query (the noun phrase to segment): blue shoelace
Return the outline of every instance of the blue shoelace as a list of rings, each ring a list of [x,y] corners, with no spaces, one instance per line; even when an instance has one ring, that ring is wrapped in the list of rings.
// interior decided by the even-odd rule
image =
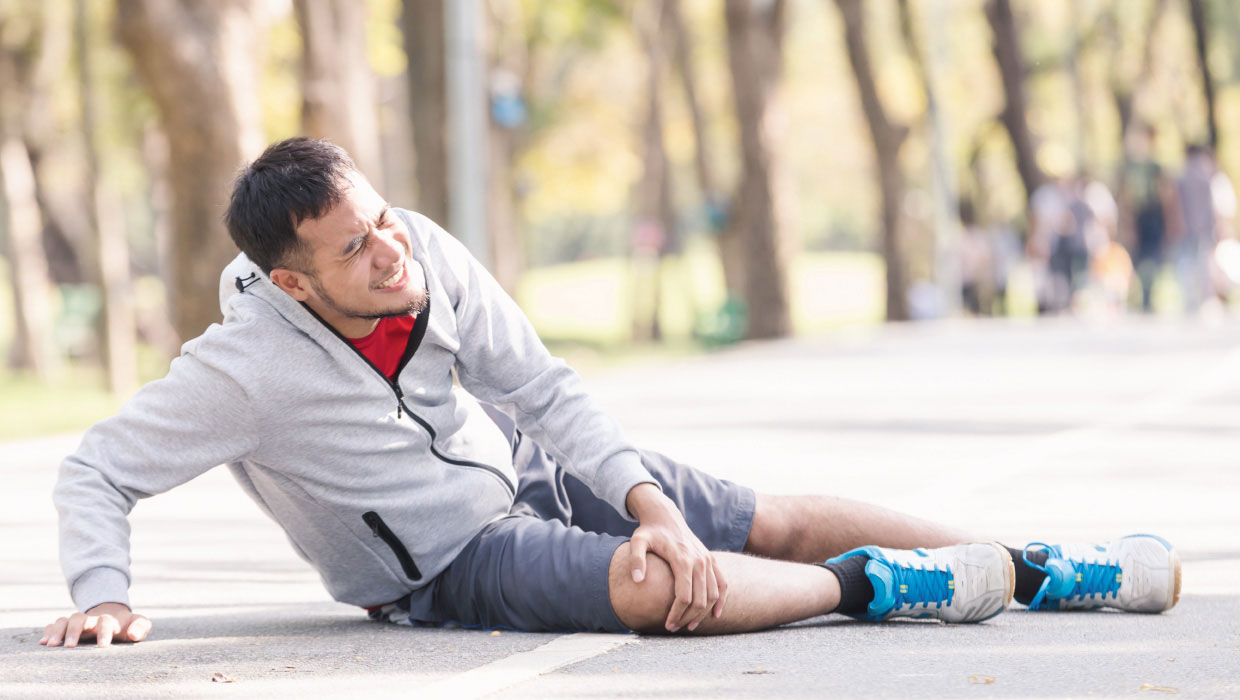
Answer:
[[[1109,561],[1099,562],[1088,562],[1061,558],[1058,550],[1045,543],[1035,542],[1027,545],[1021,554],[1025,563],[1046,575],[1036,594],[1028,606],[1028,611],[1041,609],[1044,602],[1073,598],[1080,600],[1087,598],[1101,600],[1109,596],[1116,597],[1122,582],[1122,570],[1118,564]],[[1029,559],[1028,554],[1033,547],[1047,552],[1048,558],[1045,565],[1038,565]]]
[[[932,603],[936,609],[951,604],[954,594],[954,579],[949,568],[943,570],[906,565],[895,562],[888,562],[893,575],[894,610],[921,605],[928,609]]]

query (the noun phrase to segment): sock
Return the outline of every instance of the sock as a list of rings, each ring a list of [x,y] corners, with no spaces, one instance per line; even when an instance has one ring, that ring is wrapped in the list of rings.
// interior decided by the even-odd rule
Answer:
[[[846,558],[838,563],[820,564],[825,568],[833,572],[839,581],[841,591],[840,602],[836,609],[829,612],[853,615],[863,614],[875,597],[875,591],[865,572],[865,567],[870,558],[863,555]]]
[[[1027,605],[1036,595],[1039,588],[1046,577],[1046,574],[1025,562],[1022,550],[1006,547],[1012,557],[1016,576],[1014,597],[1017,602]],[[1036,564],[1044,565],[1050,554],[1044,550],[1030,550],[1027,557]]]

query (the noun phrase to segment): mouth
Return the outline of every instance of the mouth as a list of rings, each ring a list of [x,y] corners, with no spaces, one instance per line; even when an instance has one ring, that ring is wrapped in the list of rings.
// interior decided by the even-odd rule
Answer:
[[[388,291],[401,288],[407,280],[407,270],[404,263],[398,270],[390,276],[374,286],[375,291]]]

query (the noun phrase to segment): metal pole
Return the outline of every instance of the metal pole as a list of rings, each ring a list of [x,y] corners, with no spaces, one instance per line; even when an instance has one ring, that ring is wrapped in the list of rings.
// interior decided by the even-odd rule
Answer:
[[[955,182],[956,174],[946,148],[946,141],[949,133],[948,118],[937,98],[937,80],[940,68],[946,60],[946,48],[943,38],[943,28],[949,26],[948,8],[943,0],[931,0],[928,13],[923,13],[923,24],[928,45],[925,60],[929,114],[931,126],[931,183],[933,188],[936,276],[942,299],[944,316],[958,315],[961,307],[961,231]]]
[[[449,127],[448,170],[450,182],[449,222],[451,231],[484,266],[489,266],[490,250],[486,228],[488,199],[486,149],[488,136],[486,119],[487,111],[483,61],[484,27],[482,6],[479,0],[443,0],[445,6],[446,90]]]

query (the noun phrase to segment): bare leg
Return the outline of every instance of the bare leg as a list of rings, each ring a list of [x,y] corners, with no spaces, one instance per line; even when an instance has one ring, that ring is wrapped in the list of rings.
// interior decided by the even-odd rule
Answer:
[[[834,574],[822,567],[759,558],[734,553],[716,552],[715,557],[728,583],[727,600],[721,617],[708,616],[696,630],[696,634],[719,634],[759,630],[823,614],[838,607],[840,593],[839,584]],[[634,583],[628,563],[629,542],[617,548],[610,565],[609,589],[612,606],[620,620],[631,629],[647,633],[667,633],[663,626],[674,599],[674,582],[672,572],[664,560],[653,554],[648,555],[646,577],[642,583]]]
[[[974,536],[877,506],[848,499],[826,496],[777,496],[758,494],[753,525],[745,548],[746,552],[775,559],[799,562],[819,562],[860,546],[873,545],[902,549],[922,547],[934,548],[975,541],[984,541],[989,538]]]

